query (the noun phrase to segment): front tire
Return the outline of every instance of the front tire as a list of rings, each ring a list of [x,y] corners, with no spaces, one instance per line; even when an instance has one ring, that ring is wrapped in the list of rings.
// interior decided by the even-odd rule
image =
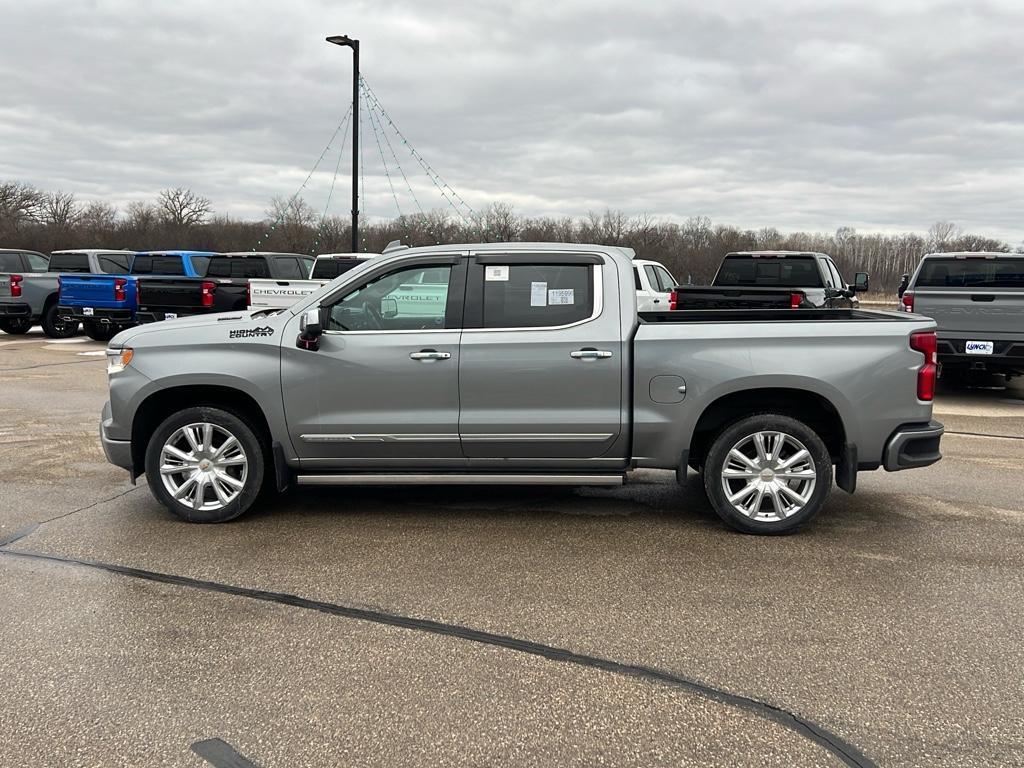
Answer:
[[[32,321],[28,318],[18,318],[0,320],[0,331],[12,335],[22,335],[28,333],[32,326]]]
[[[831,489],[832,477],[832,461],[825,444],[817,433],[801,421],[781,414],[765,413],[745,418],[724,428],[714,440],[705,459],[704,484],[708,497],[718,514],[727,525],[743,532],[768,535],[790,533],[806,523],[820,511]]]
[[[55,301],[46,307],[40,320],[40,323],[44,333],[47,337],[57,339],[63,339],[73,337],[78,333],[79,327],[79,322],[75,321],[64,321],[58,315],[58,307]]]
[[[184,520],[199,523],[218,523],[232,520],[247,511],[259,494],[264,480],[265,460],[264,446],[255,432],[235,414],[218,408],[201,406],[185,409],[166,418],[152,435],[146,449],[145,466],[148,484],[154,496],[174,514]]]

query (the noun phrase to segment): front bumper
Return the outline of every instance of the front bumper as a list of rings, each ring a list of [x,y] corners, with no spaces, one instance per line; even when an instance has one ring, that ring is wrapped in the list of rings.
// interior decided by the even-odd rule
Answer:
[[[119,440],[113,440],[107,436],[107,426],[112,422],[111,409],[109,401],[103,405],[99,428],[101,445],[108,462],[132,472],[133,468],[131,441]]]
[[[944,429],[942,424],[934,420],[927,424],[910,424],[899,427],[890,437],[886,444],[883,457],[883,466],[889,472],[928,466],[937,462],[942,458],[939,448]]]
[[[91,314],[87,314],[84,307],[59,305],[57,311],[58,317],[65,321],[93,322],[102,325],[128,326],[134,324],[133,312],[129,309],[111,308],[91,308]]]
[[[31,316],[31,308],[28,303],[16,302],[0,303],[0,318],[22,318]]]

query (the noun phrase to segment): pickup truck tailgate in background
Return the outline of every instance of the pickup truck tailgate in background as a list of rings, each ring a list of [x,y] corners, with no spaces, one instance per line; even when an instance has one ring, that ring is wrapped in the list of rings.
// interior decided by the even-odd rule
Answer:
[[[1015,331],[1020,335],[1024,335],[1024,290],[980,287],[976,289],[966,289],[922,288],[914,290],[914,312],[934,319],[938,324],[940,333],[959,333],[986,334]]]
[[[202,308],[202,278],[192,278],[160,279],[147,278],[139,280],[139,309],[145,311],[172,307],[179,308]]]
[[[135,290],[134,279],[119,278],[125,281],[125,301],[115,301],[115,277],[106,275],[61,275],[60,280],[60,300],[62,304],[72,304],[78,306],[90,306],[107,308],[114,307],[119,307],[132,304],[132,294]]]

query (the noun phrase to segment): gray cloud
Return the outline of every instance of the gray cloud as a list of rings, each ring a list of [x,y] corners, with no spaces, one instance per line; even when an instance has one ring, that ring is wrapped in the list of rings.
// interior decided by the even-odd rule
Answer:
[[[272,196],[295,192],[339,120],[349,100],[350,55],[322,41],[326,34],[346,33],[362,39],[364,74],[397,123],[432,165],[475,207],[505,199],[525,214],[576,215],[609,207],[671,219],[701,214],[743,226],[827,230],[846,224],[867,230],[924,230],[936,219],[953,219],[966,229],[1019,242],[1024,236],[1018,202],[1024,174],[1024,66],[1015,45],[1024,12],[1019,3],[841,2],[726,0],[716,2],[431,2],[180,2],[176,3],[0,1],[0,176],[120,202],[153,197],[162,186],[188,186],[213,199],[218,211],[258,218]],[[395,207],[369,123],[363,123],[367,213],[393,216]],[[425,208],[445,206],[411,157],[404,155],[403,166]],[[335,166],[331,156],[305,193],[313,208],[323,208]],[[330,208],[345,213],[347,174]],[[408,212],[416,207],[398,176],[399,201]]]

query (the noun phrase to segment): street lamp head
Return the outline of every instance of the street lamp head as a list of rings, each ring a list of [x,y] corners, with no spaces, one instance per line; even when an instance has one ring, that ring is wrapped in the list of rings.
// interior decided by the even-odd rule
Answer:
[[[359,41],[351,38],[346,35],[337,35],[333,36],[328,36],[326,39],[327,42],[341,46],[350,47],[357,47]]]

